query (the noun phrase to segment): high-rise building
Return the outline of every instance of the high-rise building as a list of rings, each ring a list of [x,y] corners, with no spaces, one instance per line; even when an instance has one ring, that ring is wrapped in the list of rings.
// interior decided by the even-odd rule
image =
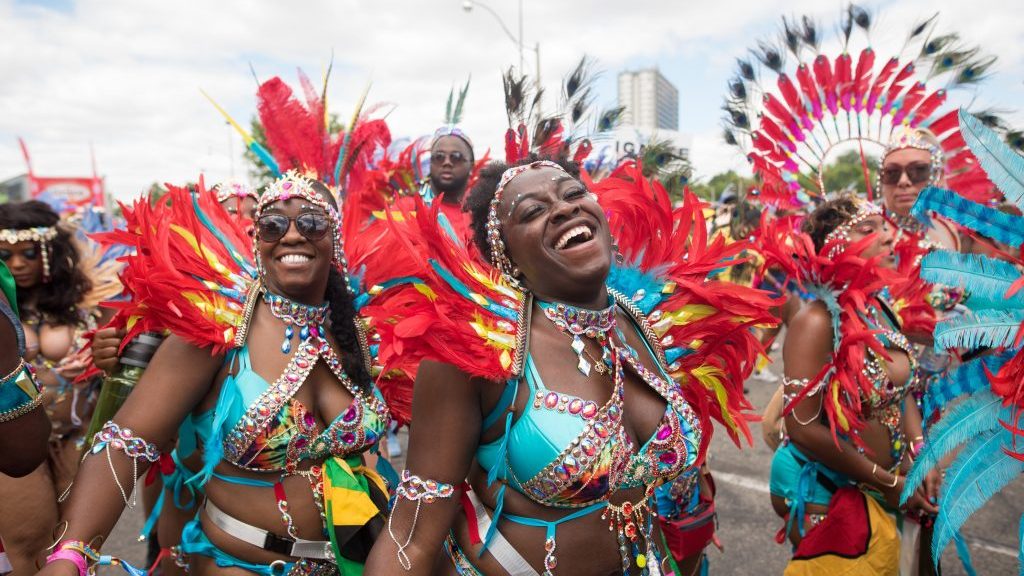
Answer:
[[[670,130],[679,130],[679,109],[678,90],[655,68],[641,70],[621,72],[618,77],[618,104],[625,107],[621,121],[625,124],[653,130],[661,129]]]

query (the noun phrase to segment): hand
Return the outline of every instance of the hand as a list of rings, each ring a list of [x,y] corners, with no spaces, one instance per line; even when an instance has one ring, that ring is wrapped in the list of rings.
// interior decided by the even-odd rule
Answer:
[[[53,371],[65,379],[73,379],[87,369],[92,363],[92,357],[88,350],[82,350],[61,360]]]
[[[111,327],[106,327],[96,331],[93,341],[92,347],[93,353],[93,363],[99,368],[109,375],[113,373],[117,368],[118,364],[118,350],[125,336],[125,330]]]
[[[914,511],[918,511],[924,514],[934,515],[938,513],[937,499],[938,497],[938,489],[941,482],[941,475],[937,470],[933,469],[926,476],[924,482],[920,485],[912,496],[908,498],[906,506],[908,510]]]

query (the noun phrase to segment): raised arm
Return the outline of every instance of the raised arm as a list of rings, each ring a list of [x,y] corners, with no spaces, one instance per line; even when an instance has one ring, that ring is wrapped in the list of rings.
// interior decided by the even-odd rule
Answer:
[[[175,336],[169,336],[158,349],[138,385],[112,420],[121,429],[121,438],[135,438],[125,443],[135,446],[125,449],[114,444],[94,445],[93,451],[81,465],[64,508],[63,521],[56,532],[61,541],[94,542],[97,536],[106,537],[112,529],[126,505],[132,506],[132,491],[138,478],[146,471],[156,450],[171,450],[179,425],[207,394],[222,364],[222,358],[211,356],[209,351],[195,347]],[[59,561],[47,565],[42,572],[71,574],[76,569],[71,561]]]
[[[397,496],[388,523],[387,532],[378,538],[364,571],[368,575],[390,575],[397,574],[426,575],[432,573],[436,558],[459,510],[459,487],[466,478],[479,443],[481,423],[479,384],[453,366],[425,361],[420,366],[415,384],[407,470],[417,480],[403,480],[400,490],[411,486],[422,490],[424,482],[435,481],[443,486],[430,498],[413,499],[407,494]]]

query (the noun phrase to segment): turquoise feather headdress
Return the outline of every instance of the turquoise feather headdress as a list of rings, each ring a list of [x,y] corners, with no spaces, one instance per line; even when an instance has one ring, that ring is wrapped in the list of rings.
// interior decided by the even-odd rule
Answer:
[[[994,351],[998,354],[983,356],[966,363],[930,387],[926,395],[926,411],[947,409],[941,419],[929,429],[926,443],[906,481],[902,499],[904,503],[943,458],[959,449],[960,453],[946,473],[940,499],[933,540],[933,558],[938,559],[951,541],[960,546],[959,532],[967,519],[995,494],[1024,472],[1024,449],[1016,444],[1024,433],[1020,426],[1024,393],[1024,357],[1021,353],[1021,326],[1024,321],[1024,295],[1018,291],[1024,283],[1019,258],[1010,261],[943,251],[930,254],[922,260],[921,275],[926,281],[963,286],[969,291],[966,314],[939,323],[934,331],[936,348]],[[964,199],[949,190],[926,188],[919,197],[911,213],[923,219],[933,212],[1000,242],[1019,248],[1024,242],[1024,218]],[[994,131],[961,110],[958,115],[963,138],[988,176],[1010,202],[1024,207],[1024,159],[1001,141]]]

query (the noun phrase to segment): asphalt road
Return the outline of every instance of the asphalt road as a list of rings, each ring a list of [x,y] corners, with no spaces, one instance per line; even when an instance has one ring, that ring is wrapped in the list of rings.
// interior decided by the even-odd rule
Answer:
[[[720,539],[725,551],[710,550],[711,574],[745,576],[782,574],[789,555],[789,547],[774,542],[774,536],[782,522],[770,508],[767,485],[772,454],[756,433],[753,446],[737,449],[725,433],[719,432],[713,441],[711,465],[718,489],[717,505]],[[1018,523],[1024,510],[1024,477],[1016,481],[995,497],[978,513],[968,521],[965,531],[977,572],[981,576],[1018,574]],[[144,521],[141,508],[125,512],[104,548],[104,552],[123,557],[139,567],[145,562],[145,544],[137,542],[137,534]],[[748,381],[749,395],[755,406],[764,407],[777,385],[753,378]],[[951,545],[943,557],[943,574],[948,576],[965,574]],[[395,466],[401,470],[404,457]],[[777,362],[770,369],[780,370]]]

